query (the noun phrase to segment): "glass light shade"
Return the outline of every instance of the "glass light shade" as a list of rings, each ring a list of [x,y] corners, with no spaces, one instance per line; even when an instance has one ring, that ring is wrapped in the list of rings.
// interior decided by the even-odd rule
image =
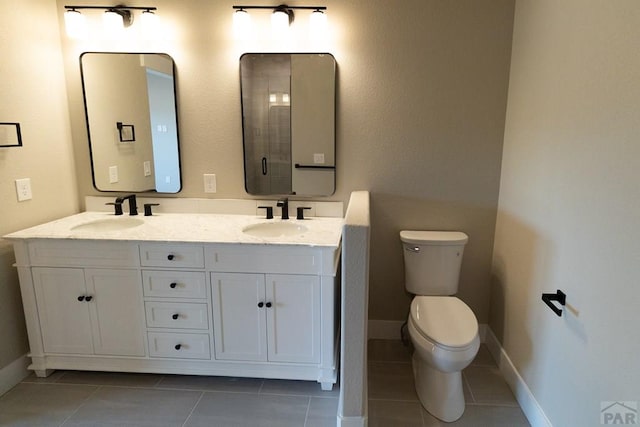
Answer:
[[[87,37],[87,26],[85,18],[79,11],[75,10],[69,10],[65,12],[64,16],[66,32],[69,37],[75,39],[81,39]]]
[[[234,12],[233,19],[234,34],[237,39],[247,39],[251,31],[251,18],[249,14],[246,10],[241,9]]]
[[[124,24],[123,17],[119,14],[115,12],[110,11],[106,11],[103,15],[103,23],[104,29],[107,35],[111,37],[118,36],[122,34],[124,30]]]
[[[156,14],[149,10],[146,10],[141,13],[140,18],[141,28],[142,34],[145,39],[155,39],[159,37],[159,25],[158,18]]]
[[[320,10],[316,10],[311,13],[309,24],[310,36],[314,39],[320,39],[324,34],[326,30],[327,22],[326,14]]]
[[[275,38],[278,39],[286,38],[288,34],[289,30],[289,16],[286,12],[282,11],[274,11],[271,16],[271,21],[272,31]]]

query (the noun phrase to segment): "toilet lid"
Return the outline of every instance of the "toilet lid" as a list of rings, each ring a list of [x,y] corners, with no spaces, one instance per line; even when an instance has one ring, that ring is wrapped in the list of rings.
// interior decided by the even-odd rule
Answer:
[[[456,297],[442,296],[415,296],[411,304],[410,314],[414,324],[420,333],[436,344],[456,348],[464,348],[471,344],[478,332],[478,325],[477,320],[473,312],[466,304]]]

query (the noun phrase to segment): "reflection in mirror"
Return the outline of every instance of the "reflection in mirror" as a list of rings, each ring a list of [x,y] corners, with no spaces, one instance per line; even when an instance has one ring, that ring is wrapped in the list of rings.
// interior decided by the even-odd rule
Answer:
[[[131,192],[154,191],[166,193],[177,193],[181,187],[174,71],[174,63],[171,57],[165,54],[107,53],[83,53],[80,58],[82,79],[89,139],[94,186],[98,191],[126,191]]]
[[[331,195],[335,190],[335,59],[329,54],[265,54],[243,54],[240,60],[245,178],[245,189],[249,194],[264,195],[274,194],[279,195],[293,194],[307,196]]]

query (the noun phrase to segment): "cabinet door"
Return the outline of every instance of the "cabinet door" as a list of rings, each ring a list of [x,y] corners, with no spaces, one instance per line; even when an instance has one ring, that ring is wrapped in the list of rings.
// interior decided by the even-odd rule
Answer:
[[[318,276],[290,275],[266,275],[266,300],[271,303],[271,307],[267,309],[268,360],[277,362],[320,363],[320,282]]]
[[[225,360],[243,360],[262,361],[267,360],[267,347],[265,329],[265,312],[264,275],[260,274],[226,273],[211,273],[214,325],[215,349],[216,359]],[[263,307],[258,307],[261,302]]]
[[[78,298],[87,296],[83,270],[75,268],[44,268],[34,267],[32,271],[44,348],[45,353],[88,354],[93,353],[91,325],[89,313],[89,305],[83,298],[80,302]]]
[[[144,356],[144,307],[142,301],[142,289],[140,273],[135,270],[85,269],[85,276],[87,292],[93,298],[89,302],[95,354],[106,355],[133,356]]]

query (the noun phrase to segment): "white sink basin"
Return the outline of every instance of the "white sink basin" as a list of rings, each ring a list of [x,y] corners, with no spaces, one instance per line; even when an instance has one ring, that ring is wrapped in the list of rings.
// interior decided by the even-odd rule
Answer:
[[[274,222],[270,223],[260,223],[247,226],[242,229],[243,233],[258,237],[276,237],[293,236],[301,234],[309,230],[306,226],[290,222]]]
[[[99,232],[120,231],[136,227],[145,223],[142,219],[131,217],[116,217],[112,218],[98,219],[71,227],[71,231],[88,231]]]

